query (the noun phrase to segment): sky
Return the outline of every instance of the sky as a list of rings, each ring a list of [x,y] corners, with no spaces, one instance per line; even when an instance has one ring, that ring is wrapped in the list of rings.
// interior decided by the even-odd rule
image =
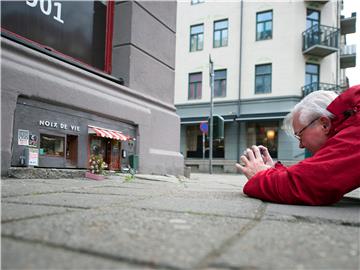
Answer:
[[[347,17],[351,17],[351,12],[356,12],[357,17],[356,22],[356,33],[352,34],[348,34],[346,38],[347,44],[348,45],[356,44],[356,67],[346,69],[346,75],[349,79],[349,82],[350,86],[360,84],[360,29],[360,1],[358,0],[344,0],[344,8],[340,14],[345,15],[345,19]]]

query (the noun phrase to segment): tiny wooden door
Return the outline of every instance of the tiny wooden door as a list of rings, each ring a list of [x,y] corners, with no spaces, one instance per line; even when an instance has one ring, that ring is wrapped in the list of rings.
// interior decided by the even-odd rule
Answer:
[[[120,148],[121,144],[120,142],[116,140],[112,140],[111,149],[111,160],[110,169],[113,170],[119,170],[120,168]]]

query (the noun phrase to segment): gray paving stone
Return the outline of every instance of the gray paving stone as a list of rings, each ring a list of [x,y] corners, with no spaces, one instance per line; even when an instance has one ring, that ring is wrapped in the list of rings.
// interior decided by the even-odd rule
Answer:
[[[84,209],[103,207],[124,204],[124,203],[145,198],[145,197],[136,196],[136,197],[117,195],[110,195],[92,194],[70,193],[53,193],[49,194],[32,195],[19,197],[11,197],[3,199],[4,202],[22,203],[43,205],[54,206],[58,206],[80,208],[86,208]]]
[[[34,194],[38,194],[52,192],[58,192],[62,191],[71,190],[75,188],[102,185],[102,184],[97,182],[83,179],[20,179],[22,180],[14,179],[7,179],[1,181],[1,189],[2,197],[17,196]]]
[[[325,269],[329,270],[334,269],[360,269],[359,248],[360,227],[355,227],[343,226],[328,224],[315,224],[296,222],[298,223],[271,221],[263,221],[242,237],[220,257],[211,264],[215,267],[224,267],[246,269]]]
[[[113,260],[87,254],[72,251],[60,248],[45,246],[38,243],[25,242],[6,238],[3,238],[1,244],[1,250],[2,256],[1,268],[5,270],[6,269],[49,270],[54,269],[58,270],[63,269],[79,270],[84,269],[88,270],[91,269],[118,269],[141,270],[150,270],[155,269],[149,266],[132,264],[131,262],[126,262]]]
[[[127,204],[127,205],[140,208],[176,211],[195,213],[199,213],[211,215],[211,214],[216,215],[247,218],[254,218],[257,214],[257,210],[262,203],[257,200],[246,198],[235,192],[206,192],[202,193],[198,192],[189,192],[187,193],[176,193],[169,196],[164,196],[157,198],[151,198],[141,201],[135,201]]]
[[[171,196],[181,198],[200,199],[198,198],[211,200],[214,199],[219,199],[233,201],[242,201],[245,199],[249,199],[249,198],[240,191],[234,190],[235,189],[229,190],[225,189],[207,190],[192,190],[183,189],[179,190],[176,190],[168,195]],[[259,201],[255,199],[250,199],[252,201]]]
[[[135,176],[136,178],[141,179],[154,181],[167,182],[172,183],[176,183],[176,184],[180,183],[180,181],[177,177],[173,176],[169,176],[155,175],[139,174]]]
[[[93,194],[116,195],[127,196],[157,196],[163,194],[169,193],[171,191],[167,190],[150,190],[146,188],[133,188],[115,187],[107,186],[105,187],[94,187],[75,189],[74,189],[68,192],[70,193],[74,193]]]
[[[15,220],[33,217],[37,217],[45,215],[58,214],[67,212],[71,211],[75,211],[70,209],[62,207],[46,206],[30,205],[24,204],[4,203],[4,201],[1,205],[1,221],[3,222],[7,222]]]
[[[208,188],[212,189],[217,188],[242,188],[245,183],[239,179],[240,180],[235,182],[233,181],[228,181],[233,179],[228,179],[227,181],[219,179],[220,180],[214,180],[216,179],[212,180],[208,180],[206,181],[200,180],[194,180],[184,181],[185,186],[189,187],[202,188],[206,189]]]
[[[219,184],[210,184],[212,185],[206,184],[188,183],[184,183],[184,189],[185,191],[204,192],[212,192],[221,191],[242,192],[242,190],[243,188],[238,186],[234,186]]]
[[[168,185],[159,185],[161,186],[155,185],[156,186],[150,185],[145,185],[133,182],[131,183],[123,183],[119,185],[113,185],[107,184],[100,186],[93,186],[87,187],[75,188],[68,192],[90,193],[101,194],[114,194],[128,196],[136,196],[140,195],[147,196],[158,196],[164,194],[171,194],[171,193],[183,190],[183,186],[175,185],[174,184]]]
[[[323,206],[319,207],[313,206],[305,206],[287,205],[275,204],[269,203],[266,210],[265,219],[280,219],[289,218],[304,219],[315,222],[318,221],[320,222],[326,220],[332,221],[336,223],[360,225],[360,200],[358,199],[344,197],[339,203],[331,206]]]
[[[18,254],[31,253],[23,262],[34,268],[51,269],[46,261],[53,262],[57,269],[92,269],[85,260],[93,260],[95,269],[114,269],[112,264],[125,269],[150,267],[172,269],[245,269],[359,269],[359,260],[354,259],[359,256],[359,224],[356,220],[358,216],[360,188],[348,194],[351,198],[332,206],[322,207],[293,206],[264,203],[259,200],[249,198],[241,192],[246,180],[242,175],[219,175],[191,174],[192,179],[182,179],[178,184],[174,181],[166,181],[168,176],[161,176],[158,181],[137,178],[130,182],[125,182],[122,176],[112,176],[103,181],[96,181],[84,179],[46,179],[2,180],[3,217],[5,221],[2,225],[3,239],[10,241],[3,251],[3,258],[13,258],[6,267],[23,266],[15,261]],[[75,263],[73,256],[80,255],[79,268]],[[70,263],[56,261],[56,254]],[[44,261],[39,264],[37,260],[44,252]],[[263,216],[262,222],[257,225],[259,216]],[[28,245],[37,245],[30,252]],[[98,263],[98,259],[107,261]],[[49,254],[43,250],[49,249]],[[264,215],[265,205],[267,209]]]
[[[4,224],[2,227],[3,235],[25,238],[83,250],[105,254],[121,258],[138,259],[164,267],[166,266],[184,268],[192,268],[210,252],[217,248],[225,241],[240,231],[248,221],[242,219],[223,217],[205,216],[182,213],[174,213],[142,209],[118,208],[83,211],[56,216],[46,217],[35,220],[27,220]]]

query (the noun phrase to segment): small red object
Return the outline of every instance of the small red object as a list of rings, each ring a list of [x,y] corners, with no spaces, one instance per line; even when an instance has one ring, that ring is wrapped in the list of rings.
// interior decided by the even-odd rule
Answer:
[[[94,174],[90,172],[86,172],[85,175],[85,177],[90,179],[100,181],[105,179],[106,178],[102,175],[96,174]]]

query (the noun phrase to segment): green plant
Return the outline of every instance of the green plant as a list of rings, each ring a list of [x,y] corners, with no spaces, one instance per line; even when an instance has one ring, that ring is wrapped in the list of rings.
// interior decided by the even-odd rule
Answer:
[[[103,157],[100,155],[91,155],[90,157],[89,164],[90,172],[94,174],[102,174],[104,169],[107,168],[107,164],[103,161]]]
[[[128,182],[129,182],[135,179],[136,170],[130,167],[129,168],[129,174],[125,176],[125,181]]]

